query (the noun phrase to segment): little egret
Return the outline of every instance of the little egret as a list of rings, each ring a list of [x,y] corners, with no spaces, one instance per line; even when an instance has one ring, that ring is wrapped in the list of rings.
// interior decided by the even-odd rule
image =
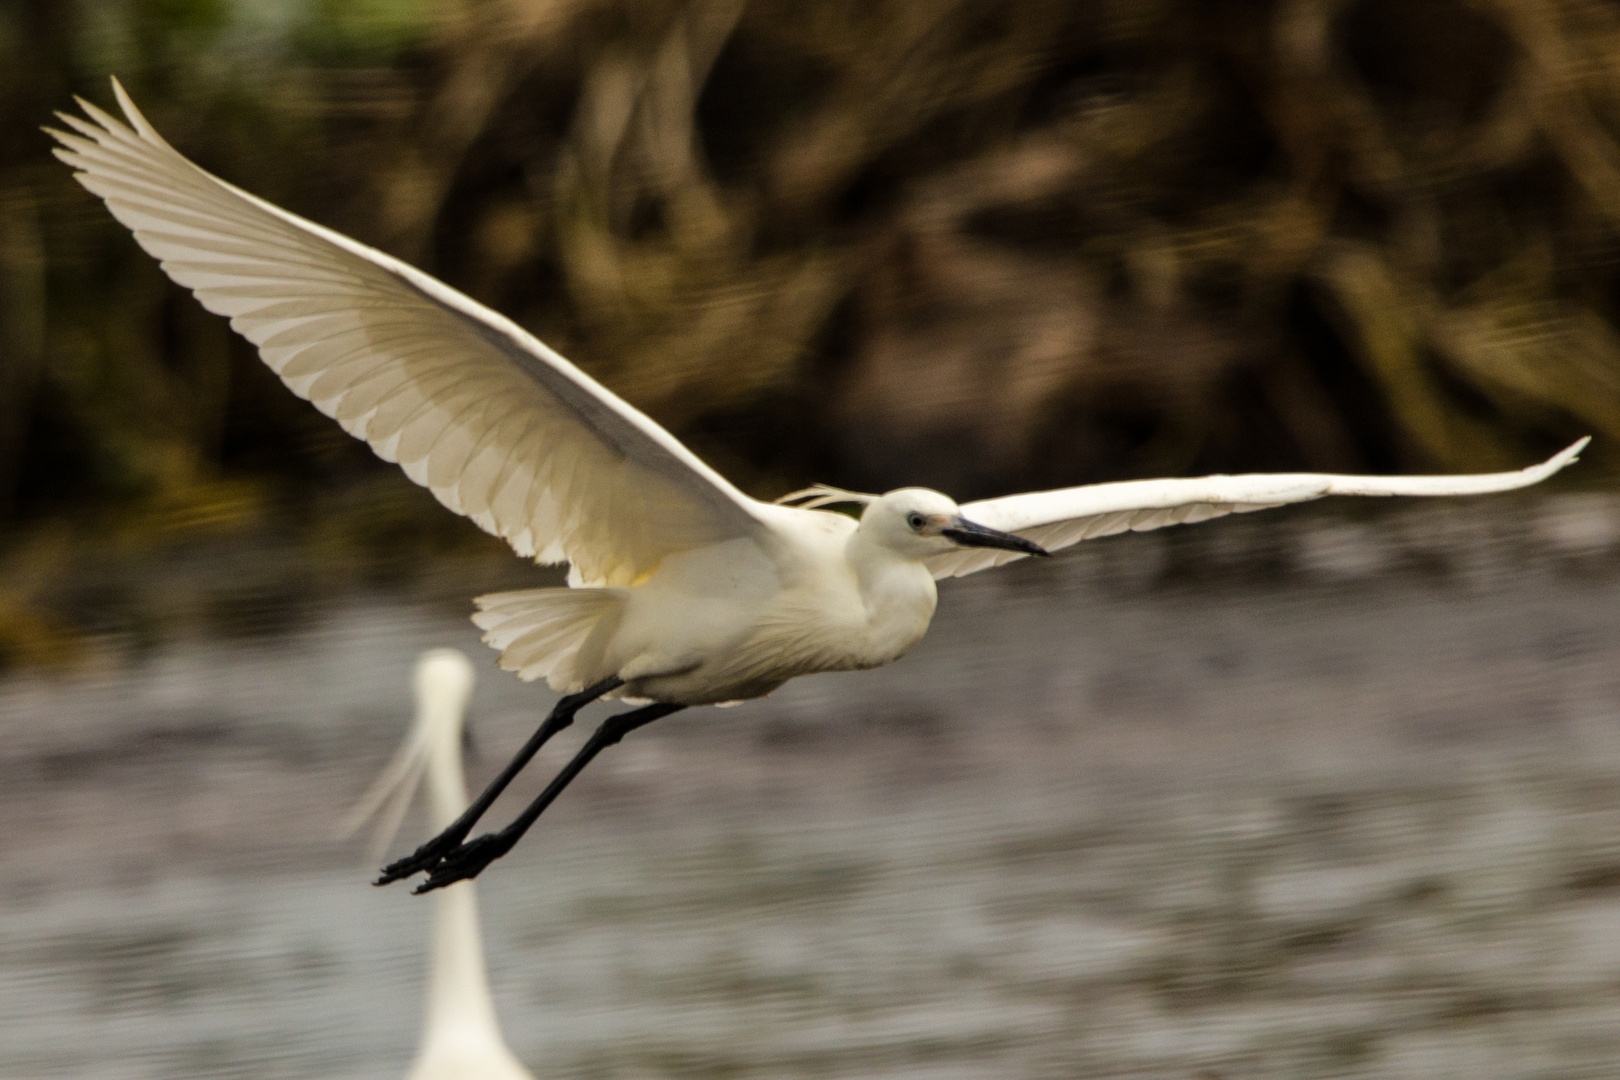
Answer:
[[[413,854],[386,867],[379,885],[425,871],[421,892],[474,876],[507,850],[594,756],[637,728],[684,708],[761,697],[798,675],[875,667],[899,659],[925,634],[936,607],[936,582],[1100,536],[1192,522],[1334,495],[1431,496],[1492,493],[1537,483],[1576,459],[1585,438],[1538,466],[1500,474],[1392,478],[1301,474],[1222,476],[1109,483],[958,504],[939,492],[910,487],[875,496],[816,486],[769,505],[745,495],[664,430],[517,325],[413,267],[244,192],[195,166],[161,139],[115,80],[114,89],[129,126],[81,99],[86,118],[58,113],[73,132],[50,129],[62,158],[175,280],[257,346],[263,359],[288,385],[456,511],[541,563],[570,563],[569,586],[480,596],[475,620],[507,669],[526,680],[543,678],[564,696],[515,758],[456,822]],[[588,702],[613,695],[642,704],[606,720],[543,792],[508,827],[468,840],[471,828],[533,754]],[[822,508],[840,502],[863,506],[859,520]]]
[[[534,1080],[532,1075],[509,1050],[500,1033],[485,973],[474,883],[468,882],[438,894],[429,985],[422,1039],[407,1080]],[[415,670],[416,719],[401,749],[354,809],[343,831],[351,833],[379,812],[379,846],[386,846],[425,777],[435,830],[449,826],[467,806],[461,756],[464,710],[475,682],[471,663],[455,649],[437,649],[422,653]]]

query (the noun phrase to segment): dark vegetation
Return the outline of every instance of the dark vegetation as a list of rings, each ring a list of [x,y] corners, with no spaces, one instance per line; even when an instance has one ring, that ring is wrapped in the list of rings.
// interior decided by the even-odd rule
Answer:
[[[870,488],[927,482],[960,496],[1142,475],[1257,469],[1444,470],[1518,466],[1586,432],[1599,436],[1583,478],[1612,474],[1620,431],[1620,337],[1615,332],[1620,185],[1620,7],[1608,0],[958,0],[311,0],[25,0],[0,7],[0,516],[14,540],[0,599],[24,596],[87,537],[145,548],[184,536],[269,528],[391,552],[469,543],[472,533],[279,385],[243,342],[174,285],[49,154],[38,126],[78,93],[106,105],[115,72],[173,144],[224,178],[417,263],[530,327],[760,496],[819,480]]]

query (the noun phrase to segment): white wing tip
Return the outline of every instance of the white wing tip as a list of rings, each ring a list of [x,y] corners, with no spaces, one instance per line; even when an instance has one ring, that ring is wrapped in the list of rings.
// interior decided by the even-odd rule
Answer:
[[[1550,476],[1578,460],[1580,454],[1591,442],[1591,436],[1585,436],[1538,466],[1533,466],[1525,471],[1537,473],[1542,477]]]
[[[167,145],[137,107],[130,96],[114,74],[109,77],[115,97],[126,118],[135,130],[144,138],[162,145]]]

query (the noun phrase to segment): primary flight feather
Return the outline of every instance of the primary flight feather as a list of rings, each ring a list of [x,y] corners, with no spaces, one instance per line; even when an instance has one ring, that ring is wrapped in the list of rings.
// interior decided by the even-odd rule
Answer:
[[[474,875],[511,845],[591,758],[635,728],[684,707],[760,697],[800,674],[875,667],[903,656],[926,632],[936,604],[935,579],[959,576],[1099,536],[1192,522],[1334,495],[1459,495],[1501,491],[1537,483],[1576,459],[1584,439],[1542,464],[1514,472],[1470,476],[1376,477],[1288,474],[1135,481],[1016,495],[959,506],[940,492],[908,487],[878,497],[816,487],[775,505],[748,498],[664,430],[514,323],[397,259],[280,209],[205,172],[164,142],[114,79],[113,88],[128,124],[81,100],[87,118],[59,114],[72,131],[47,129],[62,145],[56,152],[176,280],[252,342],[283,381],[456,511],[540,562],[570,564],[569,586],[479,597],[477,621],[507,668],[567,694],[514,761],[449,829],[385,872],[380,884],[426,870],[428,890]],[[609,694],[651,703],[608,719],[538,799],[506,829],[467,841],[472,825],[528,759],[587,702]],[[840,501],[865,504],[859,521],[820,508]]]
[[[749,500],[660,427],[512,322],[398,260],[266,203],[199,169],[162,140],[115,80],[114,89],[133,130],[86,102],[79,102],[93,122],[59,113],[77,134],[51,132],[66,148],[57,152],[172,277],[251,342],[285,383],[436,495],[445,505],[507,540],[521,554],[574,565],[583,584],[622,585],[650,570],[670,551],[751,534],[760,527]]]

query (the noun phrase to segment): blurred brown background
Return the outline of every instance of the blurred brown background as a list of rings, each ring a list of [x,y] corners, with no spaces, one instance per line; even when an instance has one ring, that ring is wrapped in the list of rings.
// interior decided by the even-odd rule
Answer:
[[[1259,469],[1437,471],[1518,467],[1592,433],[1583,462],[1536,490],[1472,501],[1337,501],[1108,541],[943,587],[937,624],[911,657],[878,672],[804,679],[740,710],[691,710],[605,754],[482,887],[494,992],[511,1044],[538,1075],[624,1080],[1068,1080],[1074,1077],[1609,1080],[1620,1054],[1620,498],[1610,491],[1620,468],[1620,4],[1590,0],[10,0],[0,0],[0,1075],[35,1078],[399,1077],[414,1045],[429,907],[397,890],[370,890],[357,851],[329,834],[404,730],[415,651],[455,643],[480,665],[471,782],[484,781],[528,733],[550,695],[498,673],[466,618],[471,594],[551,579],[443,508],[279,384],[244,343],[175,286],[49,153],[39,126],[77,93],[104,105],[115,73],[174,145],[227,180],[419,264],[534,330],[762,498],[817,480],[870,489],[927,482],[960,497],[1097,480]],[[494,817],[539,790],[544,761]]]
[[[923,482],[962,496],[1135,476],[1264,469],[1450,470],[1516,467],[1585,432],[1600,436],[1582,476],[1609,475],[1620,427],[1615,244],[1620,221],[1620,10],[1594,0],[1227,0],[970,0],[444,0],[121,0],[14,3],[0,9],[0,513],[12,536],[53,520],[72,533],[304,523],[359,500],[410,536],[456,529],[391,471],[278,384],[243,342],[173,285],[49,154],[38,126],[76,93],[107,102],[106,74],[117,73],[168,139],[214,172],[305,215],[408,258],[530,327],[762,497],[817,479],[871,489]]]

